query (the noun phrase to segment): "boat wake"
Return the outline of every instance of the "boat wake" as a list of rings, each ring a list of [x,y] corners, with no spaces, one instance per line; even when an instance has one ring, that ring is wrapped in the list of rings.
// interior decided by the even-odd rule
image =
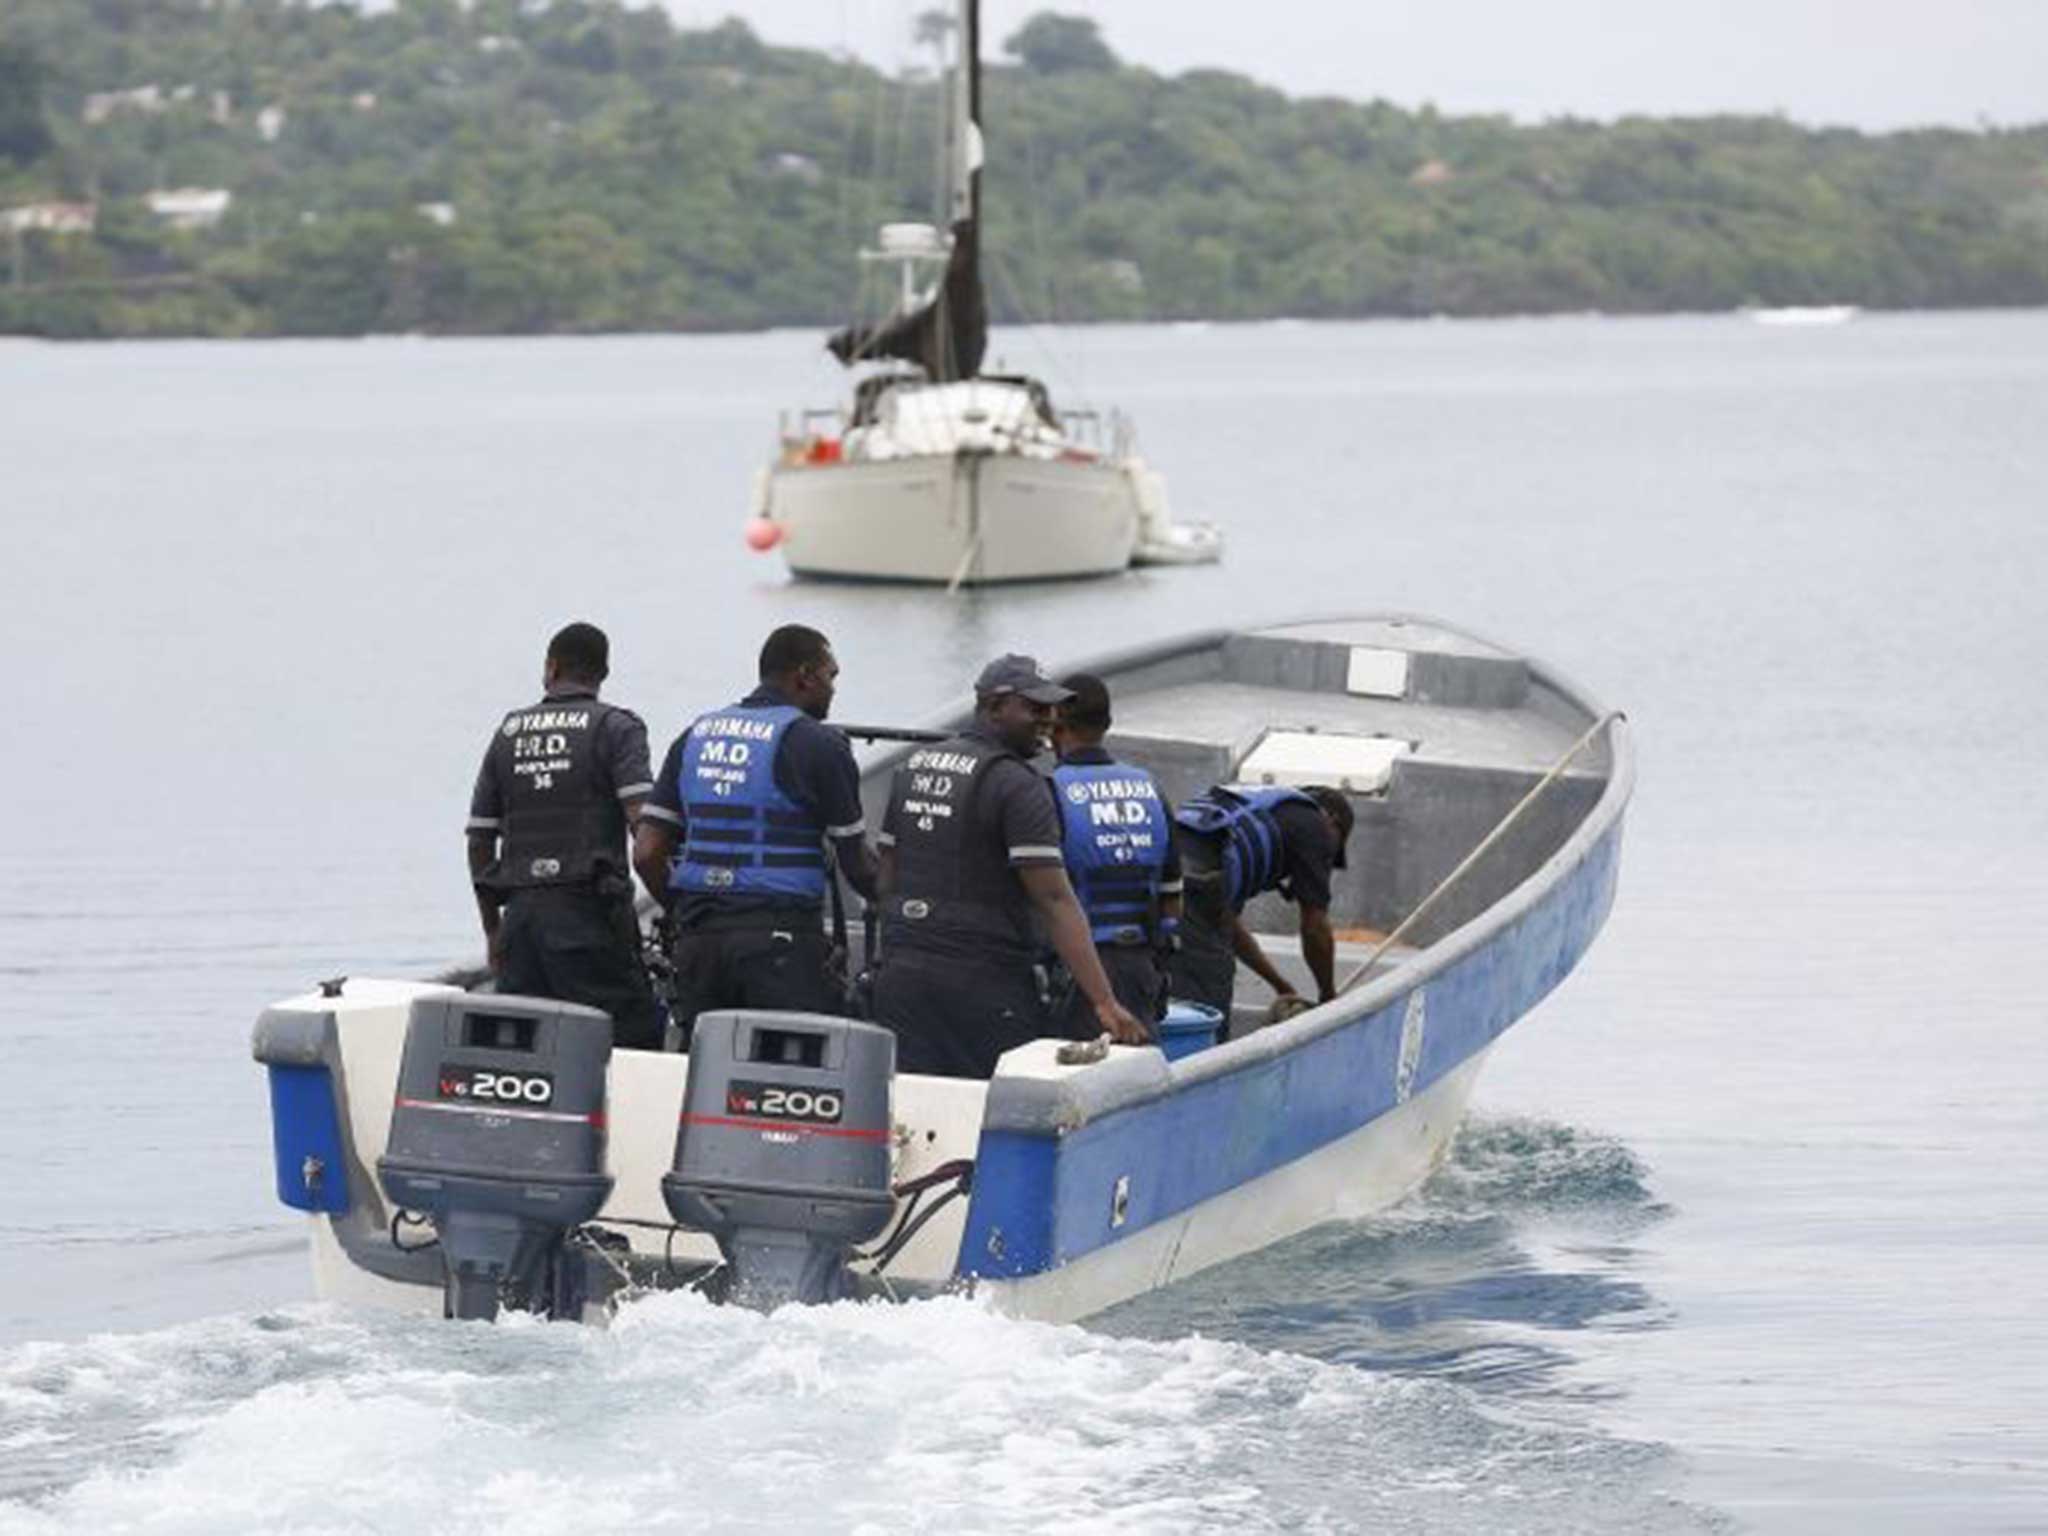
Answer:
[[[1603,1396],[1605,1388],[1578,1379],[1574,1335],[1663,1327],[1669,1314],[1637,1277],[1633,1237],[1669,1213],[1652,1195],[1640,1160],[1620,1141],[1551,1122],[1474,1114],[1461,1129],[1445,1163],[1414,1198],[1369,1220],[1325,1225],[1249,1260],[1225,1265],[1106,1314],[1096,1326],[1122,1334],[1151,1337],[1192,1329],[1262,1348],[1284,1348],[1376,1372],[1453,1380],[1516,1396]]]
[[[1521,1407],[1482,1371],[1428,1360],[1439,1331],[1526,1309],[1499,1303],[1495,1248],[1528,1240],[1527,1214],[1622,1226],[1655,1210],[1621,1148],[1552,1127],[1495,1121],[1472,1128],[1431,1190],[1390,1219],[1310,1233],[1267,1266],[1239,1264],[1143,1301],[1165,1338],[1138,1337],[1139,1305],[1113,1315],[1109,1331],[1005,1320],[966,1299],[786,1310],[767,1318],[676,1293],[629,1303],[610,1330],[539,1324],[457,1325],[309,1306],[0,1352],[0,1533],[404,1530],[543,1532],[641,1529],[930,1530],[1445,1529],[1511,1520],[1521,1530],[1570,1530],[1615,1519],[1642,1529],[1702,1530],[1707,1519],[1669,1495],[1669,1453],[1602,1434],[1574,1404]],[[1564,1308],[1552,1294],[1543,1326],[1573,1328],[1627,1306],[1618,1281]],[[1261,1314],[1283,1307],[1295,1318],[1292,1350],[1260,1347]],[[1303,1339],[1329,1344],[1341,1316],[1361,1347],[1298,1352]]]

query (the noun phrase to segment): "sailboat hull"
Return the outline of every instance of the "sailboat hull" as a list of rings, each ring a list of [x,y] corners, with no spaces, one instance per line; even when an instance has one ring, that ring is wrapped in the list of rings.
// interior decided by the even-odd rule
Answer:
[[[878,461],[778,467],[770,473],[765,512],[777,525],[790,572],[805,577],[972,585],[1091,576],[1118,572],[1129,566],[1137,540],[1140,514],[1137,488],[1123,468],[1095,462],[970,453],[914,456]]]

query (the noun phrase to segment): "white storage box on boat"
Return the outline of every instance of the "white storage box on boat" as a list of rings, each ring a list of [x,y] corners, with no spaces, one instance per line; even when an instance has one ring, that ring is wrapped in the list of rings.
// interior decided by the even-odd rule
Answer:
[[[1240,765],[1236,776],[1242,783],[1296,787],[1318,784],[1335,786],[1351,793],[1372,794],[1385,790],[1396,762],[1414,752],[1413,742],[1398,738],[1329,732],[1269,731]]]

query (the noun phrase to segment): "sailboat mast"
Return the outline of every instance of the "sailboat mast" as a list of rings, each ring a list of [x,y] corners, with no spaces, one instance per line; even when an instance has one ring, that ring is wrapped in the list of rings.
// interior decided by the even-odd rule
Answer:
[[[946,107],[941,143],[946,157],[939,191],[950,239],[946,267],[929,301],[917,309],[906,307],[879,323],[847,326],[828,339],[827,347],[846,365],[892,357],[916,364],[932,382],[943,383],[977,377],[987,344],[987,307],[979,260],[983,144],[979,121],[981,105],[980,21],[978,0],[958,0],[959,51],[951,82],[941,98]]]
[[[963,220],[978,225],[980,210],[980,175],[984,153],[979,119],[981,114],[980,21],[978,0],[960,0],[958,25],[959,53],[954,75],[948,139],[951,150],[950,203],[946,223],[957,226]]]

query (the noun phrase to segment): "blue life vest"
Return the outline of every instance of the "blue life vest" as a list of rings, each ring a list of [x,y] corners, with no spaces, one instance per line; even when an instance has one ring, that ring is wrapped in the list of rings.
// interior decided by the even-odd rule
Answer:
[[[1217,786],[1186,801],[1176,812],[1175,822],[1192,831],[1221,838],[1225,902],[1231,911],[1240,911],[1253,897],[1279,886],[1283,869],[1283,835],[1272,810],[1292,800],[1312,805],[1316,802],[1302,791],[1284,787]]]
[[[1170,827],[1156,781],[1145,769],[1117,763],[1062,764],[1052,774],[1063,823],[1063,854],[1069,876],[1089,919],[1092,936],[1097,944],[1155,942],[1159,939],[1158,888],[1170,849]]]
[[[684,848],[671,867],[670,889],[694,895],[767,897],[795,902],[822,903],[826,890],[823,824],[816,815],[790,799],[776,783],[775,765],[786,730],[803,714],[796,706],[733,707],[703,715],[691,725],[679,770],[678,799],[685,809]]]

